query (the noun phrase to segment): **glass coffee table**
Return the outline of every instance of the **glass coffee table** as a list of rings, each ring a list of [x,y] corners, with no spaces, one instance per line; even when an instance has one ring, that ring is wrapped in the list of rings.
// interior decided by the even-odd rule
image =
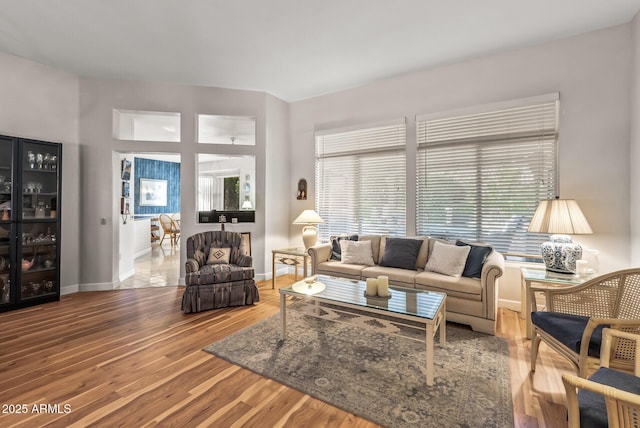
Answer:
[[[286,334],[286,296],[293,296],[317,304],[324,303],[358,310],[364,312],[417,322],[425,325],[426,333],[426,382],[430,387],[434,382],[434,336],[439,330],[439,339],[441,347],[446,345],[446,294],[437,292],[395,288],[390,288],[391,297],[387,298],[365,296],[366,283],[362,281],[318,275],[315,282],[306,279],[280,289],[281,340],[285,340]]]

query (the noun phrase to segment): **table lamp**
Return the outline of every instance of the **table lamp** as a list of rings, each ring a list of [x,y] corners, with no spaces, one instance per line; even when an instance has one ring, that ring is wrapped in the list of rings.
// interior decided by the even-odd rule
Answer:
[[[573,242],[568,235],[593,233],[590,226],[576,201],[569,199],[562,199],[558,198],[540,201],[528,228],[528,232],[552,234],[549,241],[541,244],[542,256],[548,271],[573,274],[576,270],[576,261],[582,257],[582,247],[578,244]]]
[[[306,249],[316,244],[318,234],[315,225],[324,223],[323,219],[313,210],[305,210],[294,220],[293,224],[301,224],[305,225],[302,231],[303,241]]]

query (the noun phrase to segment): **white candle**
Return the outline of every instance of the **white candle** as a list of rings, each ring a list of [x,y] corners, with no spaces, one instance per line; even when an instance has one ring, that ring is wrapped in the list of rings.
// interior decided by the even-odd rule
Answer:
[[[389,295],[389,280],[387,276],[379,276],[378,278],[377,291],[378,296],[384,297],[388,297]]]
[[[587,260],[579,259],[581,260],[576,260],[576,275],[581,277],[587,275],[588,267],[588,262]]]
[[[366,294],[369,296],[375,296],[377,292],[378,288],[378,280],[375,278],[367,278],[366,281]]]

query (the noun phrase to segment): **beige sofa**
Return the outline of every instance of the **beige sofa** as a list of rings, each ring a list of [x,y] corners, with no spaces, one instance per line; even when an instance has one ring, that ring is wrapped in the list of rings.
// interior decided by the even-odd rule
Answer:
[[[358,235],[358,241],[370,240],[373,254],[374,266],[345,263],[339,260],[331,260],[332,248],[331,243],[318,244],[308,249],[312,265],[312,274],[321,274],[359,280],[382,275],[388,276],[390,285],[395,286],[442,292],[447,293],[447,320],[470,325],[474,330],[495,335],[495,326],[498,292],[498,278],[502,276],[504,271],[504,257],[498,252],[494,250],[488,255],[483,265],[479,279],[462,276],[458,277],[424,270],[436,241],[447,242],[442,240],[425,237],[412,237],[422,240],[416,262],[416,270],[380,266],[379,262],[385,253],[386,236],[378,235]]]

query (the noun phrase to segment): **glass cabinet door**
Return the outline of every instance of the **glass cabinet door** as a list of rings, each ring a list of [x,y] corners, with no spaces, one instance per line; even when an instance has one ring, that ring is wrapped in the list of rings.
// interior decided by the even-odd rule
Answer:
[[[19,194],[21,195],[21,215],[17,221],[18,243],[19,241],[16,263],[18,276],[16,280],[19,285],[19,300],[23,301],[49,295],[59,295],[59,256],[58,241],[59,225],[57,212],[59,189],[59,145],[28,140],[22,140],[20,151],[21,173]]]
[[[57,240],[55,223],[49,222],[30,222],[22,224],[20,270],[21,279],[20,284],[20,297],[23,299],[40,296],[57,292],[58,273],[57,268]]]
[[[22,160],[23,164],[22,191],[23,198],[22,211],[22,219],[56,218],[58,183],[58,155],[57,146],[32,142],[28,142],[23,145]]]
[[[13,154],[14,144],[13,139],[0,137],[0,305],[10,303],[12,298],[11,285],[11,274],[12,254],[14,254],[11,236],[12,238],[13,225],[11,221],[12,217],[12,191],[13,169]]]
[[[10,303],[12,298],[11,287],[11,243],[10,239],[11,233],[11,224],[4,222],[0,224],[0,305]]]

